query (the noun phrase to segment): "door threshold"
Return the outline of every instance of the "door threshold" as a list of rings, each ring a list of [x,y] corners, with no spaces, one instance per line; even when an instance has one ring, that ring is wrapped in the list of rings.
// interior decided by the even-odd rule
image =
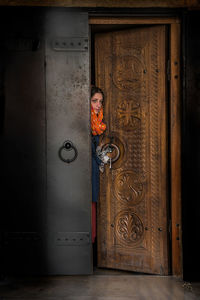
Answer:
[[[100,268],[95,266],[93,270],[93,275],[101,275],[106,276],[104,275],[119,276],[126,275],[130,276],[145,275],[152,275],[154,274],[150,274],[135,272],[131,271],[119,270],[114,269]]]

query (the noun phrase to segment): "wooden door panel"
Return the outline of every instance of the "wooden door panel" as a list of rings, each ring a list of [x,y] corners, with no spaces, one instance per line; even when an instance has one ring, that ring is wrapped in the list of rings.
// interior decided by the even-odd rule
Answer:
[[[101,175],[100,196],[98,215],[98,263],[100,267],[105,267],[159,274],[168,274],[167,237],[167,150],[166,85],[166,26],[145,27],[99,34],[96,35],[95,44],[96,84],[104,90],[106,97],[104,110],[105,120],[107,124],[107,130],[102,140],[102,144],[111,142],[120,148],[120,155],[118,160],[114,162],[111,169],[107,167],[105,172]]]

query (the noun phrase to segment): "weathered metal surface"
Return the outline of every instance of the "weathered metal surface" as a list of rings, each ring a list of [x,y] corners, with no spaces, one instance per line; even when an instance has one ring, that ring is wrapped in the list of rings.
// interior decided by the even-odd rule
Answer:
[[[82,37],[71,37],[59,38],[60,37],[56,38],[52,41],[52,48],[56,51],[87,51],[88,49],[88,38]]]
[[[90,232],[91,189],[90,166],[89,97],[89,54],[85,44],[88,39],[88,18],[87,13],[68,13],[65,11],[52,11],[47,14],[45,27],[46,41],[46,117],[47,127],[46,131],[47,147],[47,197],[48,201],[47,214],[47,223],[48,231],[50,235],[48,239],[48,255],[51,262],[50,273],[74,274],[81,273],[87,274],[91,272],[91,244],[87,243],[80,244],[75,243],[69,247],[67,242],[61,247],[52,243],[52,238],[59,232],[74,232],[75,236],[79,232]],[[76,147],[78,154],[76,159],[71,163],[67,164],[59,158],[58,153],[59,148],[66,140],[70,140],[72,144]],[[58,36],[62,36],[62,41],[66,42],[66,49],[60,49],[69,51],[56,51],[52,45],[52,41],[57,41]],[[73,44],[69,50],[71,41],[83,44],[84,49],[80,51],[73,49]]]
[[[92,272],[90,225],[91,196],[90,159],[91,146],[90,141],[89,110],[89,56],[88,51],[85,47],[88,42],[88,22],[87,13],[70,13],[65,10],[47,10],[41,9],[33,10],[22,8],[20,12],[1,10],[2,37],[0,45],[1,52],[0,85],[2,114],[1,139],[2,161],[4,166],[1,172],[2,193],[4,197],[1,202],[1,225],[2,233],[1,237],[4,261],[2,263],[5,273],[80,274],[87,274]],[[59,157],[59,149],[66,140],[70,140],[77,151],[78,155],[71,163],[65,163]],[[79,49],[69,48],[62,51],[52,48],[52,41],[58,37],[63,37],[65,41],[73,40],[80,44]],[[74,156],[75,151],[68,151],[70,155]]]

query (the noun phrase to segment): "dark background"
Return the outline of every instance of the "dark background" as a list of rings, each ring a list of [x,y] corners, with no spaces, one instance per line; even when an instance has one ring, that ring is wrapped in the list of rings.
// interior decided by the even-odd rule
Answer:
[[[200,197],[199,193],[200,187],[200,103],[200,11],[189,11],[183,10],[166,12],[168,10],[156,11],[141,11],[132,10],[132,13],[136,15],[161,15],[179,15],[182,20],[182,38],[181,57],[182,65],[181,69],[182,81],[181,107],[182,115],[182,122],[181,126],[182,130],[182,214],[183,236],[183,280],[194,281],[200,280]],[[2,79],[4,66],[4,62],[1,56],[0,67],[0,85],[1,133],[2,133],[4,114],[4,98],[3,94],[4,86]],[[11,21],[20,11],[22,14],[26,13],[26,8],[0,8],[2,16],[5,10],[10,17]],[[102,13],[109,12],[109,10],[99,9],[99,12],[94,9],[87,9],[92,13]],[[1,214],[4,206],[3,197],[1,197]],[[121,13],[123,9],[117,10],[112,13]],[[124,14],[128,11],[124,10]],[[131,13],[131,9],[127,12]]]
[[[200,12],[190,12],[185,15],[185,22],[183,22],[183,45],[182,49],[183,65],[182,72],[183,76],[182,115],[182,198],[183,204],[182,208],[183,234],[183,262],[184,280],[200,280],[200,192],[199,194],[200,188]]]

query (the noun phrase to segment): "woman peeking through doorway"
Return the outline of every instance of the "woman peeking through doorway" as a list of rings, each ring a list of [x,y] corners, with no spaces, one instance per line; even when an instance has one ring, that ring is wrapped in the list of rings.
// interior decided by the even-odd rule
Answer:
[[[99,170],[103,172],[104,168],[104,164],[108,163],[109,158],[106,154],[101,152],[99,145],[99,137],[103,134],[106,129],[106,125],[103,121],[103,107],[104,95],[102,90],[98,87],[92,86],[91,91],[91,119],[92,141],[92,243],[96,242],[95,241],[96,235],[96,204],[98,200],[99,192]]]

